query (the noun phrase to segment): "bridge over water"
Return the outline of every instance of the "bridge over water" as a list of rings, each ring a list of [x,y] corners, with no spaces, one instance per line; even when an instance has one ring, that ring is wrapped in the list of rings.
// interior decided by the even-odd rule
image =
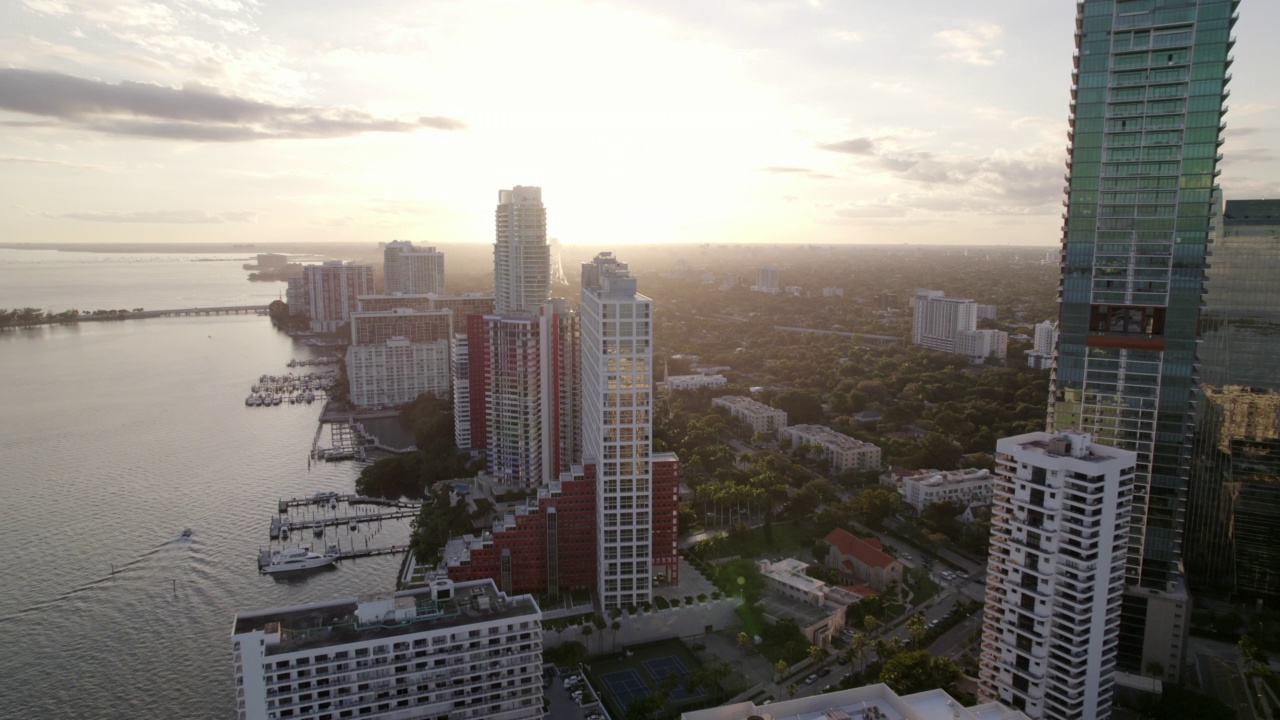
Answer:
[[[268,311],[269,305],[247,305],[243,306],[200,307],[158,310],[145,310],[138,312],[125,312],[108,315],[98,315],[82,314],[76,320],[80,322],[152,318],[156,317],[183,316],[218,315],[264,313]]]

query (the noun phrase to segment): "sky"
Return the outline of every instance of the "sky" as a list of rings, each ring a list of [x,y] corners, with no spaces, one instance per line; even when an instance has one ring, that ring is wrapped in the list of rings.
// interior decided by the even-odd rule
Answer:
[[[0,10],[0,242],[251,242],[336,241],[492,242],[497,190],[518,185],[541,185],[550,234],[567,244],[650,243],[888,243],[1052,245],[1060,241],[1075,4],[1069,0],[362,0],[9,0]],[[1280,64],[1280,2],[1245,0],[1241,3],[1221,183],[1228,199],[1280,196],[1280,106],[1266,73]]]

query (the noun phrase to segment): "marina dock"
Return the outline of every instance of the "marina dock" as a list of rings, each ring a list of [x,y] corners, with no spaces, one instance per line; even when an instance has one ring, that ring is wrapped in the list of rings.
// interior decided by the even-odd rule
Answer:
[[[338,549],[337,560],[405,553],[409,550],[408,545],[394,545],[381,547],[357,548],[346,550]],[[258,566],[260,571],[271,563],[271,550],[260,550],[258,558]]]
[[[376,505],[388,507],[420,509],[423,501],[398,499],[394,500],[352,494],[344,495],[336,493],[324,493],[308,498],[302,498],[280,499],[277,511],[281,514],[288,513],[291,508],[308,507],[329,503],[330,499],[336,500],[340,503],[346,503],[350,505]]]

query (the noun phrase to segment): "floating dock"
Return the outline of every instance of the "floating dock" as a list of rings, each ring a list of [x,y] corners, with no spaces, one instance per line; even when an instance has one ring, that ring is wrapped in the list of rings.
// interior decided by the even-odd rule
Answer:
[[[350,550],[343,550],[339,547],[337,558],[339,560],[404,553],[409,551],[408,545],[393,545],[391,546],[362,548],[354,548]],[[260,571],[271,563],[271,550],[260,550],[258,558],[258,566]],[[305,572],[305,570],[300,570],[299,572]]]

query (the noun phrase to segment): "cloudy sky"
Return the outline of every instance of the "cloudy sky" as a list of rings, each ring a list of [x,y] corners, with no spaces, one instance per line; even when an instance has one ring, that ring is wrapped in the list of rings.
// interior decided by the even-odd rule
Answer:
[[[567,243],[686,242],[884,242],[1051,245],[1059,238],[1075,3],[1068,0],[361,0],[15,0],[0,7],[0,242],[341,241],[490,242],[498,188],[541,184],[551,233]],[[1280,196],[1280,106],[1271,73],[1279,64],[1280,2],[1244,0],[1238,26],[1222,184],[1228,197]]]

